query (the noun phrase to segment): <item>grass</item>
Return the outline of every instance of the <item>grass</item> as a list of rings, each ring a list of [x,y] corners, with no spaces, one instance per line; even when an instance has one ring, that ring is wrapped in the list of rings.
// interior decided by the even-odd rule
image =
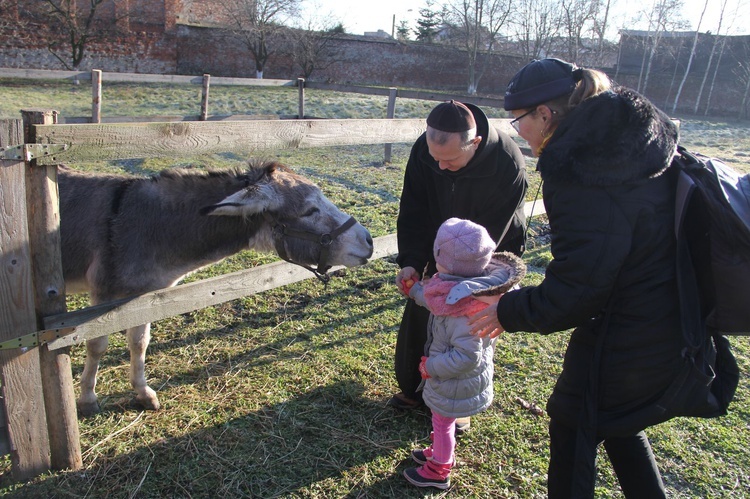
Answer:
[[[326,287],[312,279],[155,323],[147,360],[148,383],[157,390],[164,409],[146,413],[131,405],[127,348],[123,334],[113,334],[101,368],[97,390],[104,411],[80,422],[83,470],[50,472],[23,484],[12,481],[9,458],[0,459],[0,496],[22,498],[290,497],[299,498],[348,497],[545,497],[548,451],[546,415],[538,416],[520,404],[523,400],[543,407],[561,367],[568,335],[503,334],[496,351],[495,400],[491,409],[472,419],[474,428],[459,440],[452,489],[447,493],[414,489],[399,474],[410,464],[409,450],[425,443],[431,425],[425,412],[397,413],[384,404],[397,388],[393,374],[393,352],[404,302],[392,282],[398,267],[390,257],[354,269],[340,270]],[[747,373],[750,368],[750,345],[746,338],[732,338],[743,377],[728,416],[714,420],[676,419],[648,431],[671,498],[750,496],[750,457],[746,449],[750,436],[750,404]],[[382,165],[382,146],[279,151],[275,157],[314,180],[337,205],[358,218],[376,237],[394,232],[401,182],[409,147],[396,145],[391,165]],[[737,166],[747,164],[748,124],[706,122],[687,118],[683,120],[683,140],[694,149],[711,151]],[[74,100],[85,102],[90,93],[70,86],[34,83],[17,94],[5,94],[14,85],[0,85],[0,116],[6,115],[8,103],[25,106],[42,99],[66,113],[87,114]],[[320,100],[312,114],[336,118],[343,109],[353,117],[384,117],[385,98],[356,98],[357,103],[332,93],[311,92],[310,101]],[[158,89],[121,86],[120,104],[125,109],[143,109],[141,101],[160,99],[187,115],[199,100],[199,89],[164,89],[169,98],[156,96]],[[227,115],[244,107],[261,112],[288,112],[278,88],[226,94]],[[247,251],[195,275],[197,279],[271,261],[275,257]],[[167,158],[76,166],[146,174],[172,165]],[[543,236],[524,256],[531,269],[525,282],[538,284],[550,256]],[[596,497],[613,498],[622,495],[606,458],[601,455]],[[242,158],[220,155],[192,160],[197,166],[234,164]],[[81,345],[71,348],[74,379],[79,378],[86,349]],[[423,116],[433,103],[415,105],[414,116]],[[70,307],[85,306],[85,297],[72,296]],[[533,222],[532,230],[543,235],[542,220]],[[528,169],[536,182],[531,160]]]

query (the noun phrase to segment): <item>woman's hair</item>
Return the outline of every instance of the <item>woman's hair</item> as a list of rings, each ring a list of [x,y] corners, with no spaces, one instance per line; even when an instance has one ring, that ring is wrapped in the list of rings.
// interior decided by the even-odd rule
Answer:
[[[580,68],[574,71],[575,76],[580,76],[576,83],[575,87],[571,93],[551,100],[542,104],[547,105],[551,110],[556,111],[557,121],[561,120],[569,112],[586,99],[593,97],[602,93],[608,91],[612,88],[612,84],[608,76],[599,70]],[[575,74],[580,71],[579,75]]]
[[[608,76],[601,71],[590,69],[579,68],[574,71],[574,77],[577,81],[575,87],[571,93],[564,95],[538,105],[546,105],[552,112],[552,116],[549,128],[549,134],[546,134],[537,151],[538,156],[543,151],[550,139],[554,130],[561,121],[566,117],[568,113],[585,100],[610,90],[612,88],[612,84]]]

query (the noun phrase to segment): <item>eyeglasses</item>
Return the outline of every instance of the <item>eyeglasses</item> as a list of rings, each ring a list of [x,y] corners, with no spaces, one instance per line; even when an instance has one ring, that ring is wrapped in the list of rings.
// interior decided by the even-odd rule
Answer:
[[[516,131],[520,133],[520,125],[519,123],[521,119],[532,113],[537,109],[535,108],[531,110],[514,119],[510,122],[510,124]]]

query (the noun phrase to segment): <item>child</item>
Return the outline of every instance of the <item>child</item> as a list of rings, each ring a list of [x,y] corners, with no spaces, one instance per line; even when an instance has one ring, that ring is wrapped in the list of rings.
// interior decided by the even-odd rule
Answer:
[[[405,469],[404,475],[408,481],[419,487],[434,487],[446,490],[450,485],[449,476],[454,460],[456,418],[474,415],[488,408],[493,400],[493,367],[494,339],[481,339],[470,334],[467,317],[485,308],[522,279],[525,274],[525,263],[512,253],[493,253],[496,245],[485,228],[468,220],[450,218],[440,226],[433,247],[438,273],[430,279],[416,283],[404,291],[420,305],[429,309],[431,313],[428,325],[428,338],[425,349],[430,355],[423,357],[419,367],[423,380],[423,400],[432,412],[432,446],[412,451],[412,458],[420,467]]]

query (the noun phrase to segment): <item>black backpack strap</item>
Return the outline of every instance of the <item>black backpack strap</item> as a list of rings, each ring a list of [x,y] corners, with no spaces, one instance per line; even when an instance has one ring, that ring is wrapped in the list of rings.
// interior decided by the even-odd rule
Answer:
[[[575,459],[571,489],[571,497],[593,497],[596,474],[596,468],[595,464],[597,449],[597,423],[599,395],[599,379],[601,371],[601,362],[605,340],[609,327],[610,318],[614,301],[610,298],[604,314],[604,318],[598,329],[598,334],[589,372],[589,379],[583,395],[582,406],[579,418],[576,439]]]

